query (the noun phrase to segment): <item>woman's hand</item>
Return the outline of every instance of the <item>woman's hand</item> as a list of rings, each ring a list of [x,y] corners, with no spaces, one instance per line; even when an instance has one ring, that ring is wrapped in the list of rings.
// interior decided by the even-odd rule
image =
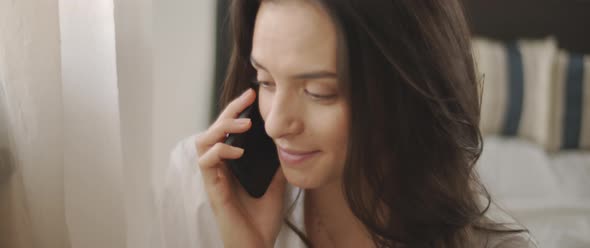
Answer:
[[[285,188],[286,181],[280,166],[266,193],[260,198],[251,198],[235,179],[224,162],[225,159],[236,159],[242,156],[243,149],[222,143],[227,133],[242,133],[251,128],[251,122],[248,118],[235,119],[241,111],[254,102],[256,96],[254,90],[250,89],[231,102],[212,125],[204,132],[197,136],[196,149],[199,157],[198,162],[208,196],[218,224],[225,247],[274,247],[274,243],[282,226]]]

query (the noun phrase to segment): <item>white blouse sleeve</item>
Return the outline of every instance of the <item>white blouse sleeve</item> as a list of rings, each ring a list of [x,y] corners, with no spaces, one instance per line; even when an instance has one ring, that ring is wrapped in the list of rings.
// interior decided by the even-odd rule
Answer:
[[[194,144],[197,136],[191,136],[178,143],[171,153],[169,166],[164,174],[163,182],[158,194],[157,206],[160,223],[163,248],[214,247],[223,247],[221,239],[216,222],[205,191],[203,185],[200,170],[198,169],[196,152]]]

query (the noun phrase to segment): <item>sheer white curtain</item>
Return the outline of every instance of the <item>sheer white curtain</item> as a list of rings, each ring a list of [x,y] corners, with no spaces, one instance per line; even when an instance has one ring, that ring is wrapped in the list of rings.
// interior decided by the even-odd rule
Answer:
[[[64,0],[1,0],[0,5],[0,100],[1,104],[0,147],[10,151],[14,168],[8,177],[0,182],[0,247],[68,247],[77,248],[108,247],[160,247],[160,228],[156,217],[154,187],[159,184],[159,176],[168,162],[168,154],[176,141],[206,127],[212,89],[215,0],[167,0],[146,1],[134,0],[110,0],[88,1]]]

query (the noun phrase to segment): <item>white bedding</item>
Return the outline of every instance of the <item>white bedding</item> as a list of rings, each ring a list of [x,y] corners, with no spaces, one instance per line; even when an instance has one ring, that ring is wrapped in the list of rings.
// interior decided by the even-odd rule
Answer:
[[[478,165],[478,170],[484,183],[498,204],[507,210],[519,221],[529,229],[538,242],[540,247],[553,247],[590,248],[590,152],[576,151],[571,151],[548,154],[539,146],[521,139],[494,137],[486,137],[484,141],[484,151]]]

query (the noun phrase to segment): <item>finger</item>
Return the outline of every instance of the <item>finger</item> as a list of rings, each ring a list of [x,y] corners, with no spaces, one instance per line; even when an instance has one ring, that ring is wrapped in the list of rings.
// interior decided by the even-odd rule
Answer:
[[[241,133],[245,132],[250,129],[252,123],[249,118],[242,118],[238,119],[227,119],[221,120],[212,125],[197,142],[197,149],[198,155],[203,155],[199,153],[206,151],[208,147],[212,146],[216,143],[221,142],[226,138],[226,134],[233,133]]]
[[[282,168],[279,166],[267,190],[267,194],[270,195],[282,194],[285,190],[287,181],[283,172]]]
[[[235,188],[235,179],[233,175],[226,164],[227,163],[221,163],[217,166],[212,169],[215,170],[216,176],[212,186],[211,182],[205,184],[205,189],[207,193],[210,200],[213,212],[216,214],[217,218],[227,217],[227,215],[231,215],[230,213],[238,210],[235,204],[239,202],[236,201]],[[228,221],[231,222],[237,218],[238,217],[222,220],[226,222]],[[219,214],[221,210],[223,213]]]
[[[236,118],[240,112],[241,112],[253,103],[256,97],[255,91],[254,90],[250,88],[243,93],[237,98],[231,101],[228,105],[223,111],[218,118],[219,121],[219,119],[223,119]]]
[[[230,185],[233,186],[234,182],[234,179],[227,165],[222,165],[224,166],[219,166],[218,172],[218,176],[227,180]]]
[[[224,162],[219,166],[215,168],[218,177],[214,180],[216,185],[212,187],[210,186],[205,187],[207,191],[212,204],[217,208],[220,208],[224,209],[234,198],[234,184],[232,175]]]
[[[210,146],[218,142],[222,141],[227,133],[233,133],[231,129],[227,128],[232,126],[230,120],[236,118],[237,115],[254,102],[255,98],[255,93],[253,89],[248,89],[239,97],[231,102],[220,115],[217,119],[199,140],[196,144],[197,151],[203,151]],[[245,131],[238,128],[237,132],[241,132]]]
[[[226,144],[222,143],[217,143],[207,151],[204,155],[199,158],[199,165],[201,169],[206,169],[217,166],[217,164],[222,162],[225,159],[236,159],[242,156],[244,149]]]
[[[198,163],[205,184],[212,185],[216,183],[218,179],[218,168],[223,165],[223,159],[236,159],[242,156],[244,151],[242,148],[235,147],[222,143],[217,143],[208,151],[199,158]]]

